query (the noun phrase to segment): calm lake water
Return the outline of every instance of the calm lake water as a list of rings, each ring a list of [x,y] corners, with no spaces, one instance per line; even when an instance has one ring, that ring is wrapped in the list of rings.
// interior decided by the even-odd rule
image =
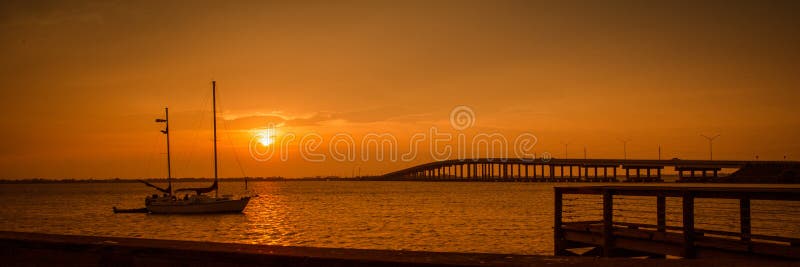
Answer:
[[[143,197],[155,191],[140,184],[133,183],[61,184],[0,184],[0,230],[104,236],[134,237],[280,245],[326,247],[527,254],[552,254],[553,184],[544,183],[342,182],[250,182],[250,187],[261,196],[252,200],[243,214],[210,215],[177,215],[113,214],[111,207],[136,208],[143,207]],[[800,236],[800,206],[764,203],[769,208],[764,231],[791,236]],[[698,212],[708,213],[707,219],[697,216],[701,225],[706,219],[710,227],[735,228],[739,218],[734,203],[698,203]],[[222,194],[243,192],[243,183],[226,182],[221,185]],[[644,207],[629,199],[629,209],[641,208],[645,217],[655,216],[655,210]],[[595,200],[575,199],[576,208]],[[680,204],[669,201],[668,208],[673,211]],[[202,183],[177,185],[177,187],[206,185]],[[590,206],[585,214],[593,215],[595,211]],[[670,216],[669,222],[680,221],[678,217]],[[780,217],[787,222],[771,220]],[[754,213],[759,204],[754,202]]]

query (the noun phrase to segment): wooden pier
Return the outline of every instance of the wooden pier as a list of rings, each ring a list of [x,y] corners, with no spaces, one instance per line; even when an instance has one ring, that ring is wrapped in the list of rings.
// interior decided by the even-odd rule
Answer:
[[[800,212],[800,189],[774,188],[742,188],[655,186],[578,186],[574,187],[555,187],[554,210],[554,243],[555,255],[585,255],[609,257],[623,257],[646,256],[654,258],[673,256],[688,258],[735,258],[740,257],[755,258],[777,258],[800,260],[800,238],[785,236],[753,233],[753,214],[759,211],[750,204],[757,200],[764,208],[779,206],[786,211],[768,215],[766,220],[773,220],[786,234],[800,228],[800,219],[789,214]],[[727,225],[738,224],[737,231],[701,228],[696,219],[701,214],[697,209],[697,201],[717,201],[703,207],[707,209],[728,205],[728,214],[717,210],[706,225],[717,223]],[[640,222],[625,222],[624,218],[640,218]],[[668,199],[675,204],[673,209],[667,209]],[[617,204],[622,198],[627,198],[627,202]],[[597,217],[585,216],[594,212]],[[668,225],[669,221],[680,225]]]

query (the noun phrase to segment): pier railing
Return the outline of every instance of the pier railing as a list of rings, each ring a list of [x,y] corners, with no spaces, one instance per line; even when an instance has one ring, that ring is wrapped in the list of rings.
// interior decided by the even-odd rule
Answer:
[[[800,259],[800,189],[768,188],[675,187],[655,186],[581,186],[581,187],[555,187],[554,228],[554,246],[556,255],[648,256],[654,257],[677,256],[688,258],[720,256],[736,257],[741,256],[774,257]]]

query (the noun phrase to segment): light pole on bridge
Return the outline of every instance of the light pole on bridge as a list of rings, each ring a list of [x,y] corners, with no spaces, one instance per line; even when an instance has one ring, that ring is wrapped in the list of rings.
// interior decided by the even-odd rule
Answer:
[[[658,160],[661,160],[661,145],[658,145]]]
[[[629,138],[625,139],[621,139],[620,137],[619,141],[623,143],[623,159],[627,159],[627,143],[631,141],[631,139]]]
[[[709,144],[709,160],[713,160],[713,140],[720,136],[720,134],[717,134],[713,136],[707,136],[703,134],[700,135],[702,136],[708,140]]]

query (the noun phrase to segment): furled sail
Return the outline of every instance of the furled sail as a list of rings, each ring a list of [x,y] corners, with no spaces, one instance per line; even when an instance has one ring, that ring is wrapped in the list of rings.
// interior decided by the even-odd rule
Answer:
[[[142,180],[136,180],[140,182],[141,182],[150,187],[154,188],[159,191],[164,193],[171,194],[171,184],[170,186],[166,188],[162,188],[152,184],[146,181]]]
[[[218,184],[217,181],[213,181],[215,182],[209,187],[195,188],[187,188],[177,189],[176,192],[187,191],[192,191],[196,192],[196,194],[200,195],[200,194],[212,192],[218,188]]]

